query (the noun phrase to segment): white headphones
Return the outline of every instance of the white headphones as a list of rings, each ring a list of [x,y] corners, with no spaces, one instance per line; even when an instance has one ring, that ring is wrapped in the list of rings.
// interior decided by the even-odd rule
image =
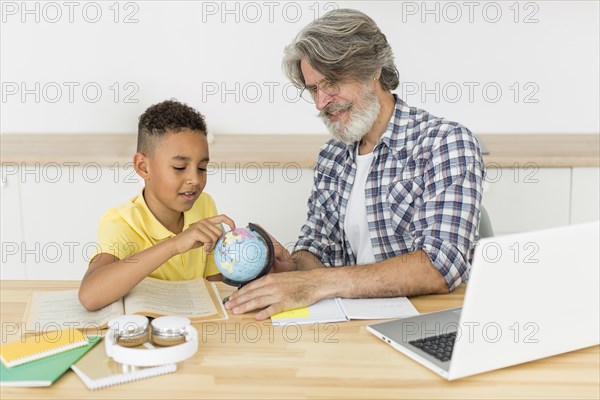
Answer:
[[[151,324],[152,332],[148,330],[148,318],[140,315],[125,315],[111,319],[108,323],[109,328],[105,340],[105,347],[107,355],[117,362],[128,365],[148,367],[176,363],[192,357],[198,351],[198,332],[191,324],[190,320],[186,318],[173,316],[165,316],[154,319]],[[130,347],[144,344],[151,338],[152,342],[162,347],[151,349],[139,349]]]

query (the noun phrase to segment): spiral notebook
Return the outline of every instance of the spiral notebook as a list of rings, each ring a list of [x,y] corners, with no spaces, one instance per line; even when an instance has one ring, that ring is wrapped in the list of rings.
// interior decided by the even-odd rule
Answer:
[[[9,368],[0,363],[0,386],[5,387],[43,387],[50,386],[64,374],[71,366],[74,363],[88,351],[102,338],[98,336],[88,336],[89,345],[70,350],[54,355],[13,367]]]
[[[169,364],[152,367],[140,367],[124,365],[116,362],[109,358],[106,353],[104,344],[102,343],[89,352],[75,364],[70,367],[89,389],[93,390],[121,384],[165,374],[171,373],[176,371],[176,364]]]
[[[48,331],[39,333],[21,338],[0,346],[0,359],[5,366],[9,368],[47,357],[76,348],[85,346],[89,343],[82,332],[76,329],[69,328],[57,331]]]

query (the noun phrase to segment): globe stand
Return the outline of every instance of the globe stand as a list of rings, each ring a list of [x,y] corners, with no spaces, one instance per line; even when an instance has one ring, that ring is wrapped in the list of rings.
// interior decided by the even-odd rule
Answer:
[[[267,247],[267,259],[263,268],[259,274],[251,280],[247,281],[238,281],[232,280],[228,278],[223,277],[223,282],[227,284],[232,286],[236,286],[238,290],[245,285],[266,275],[271,269],[275,259],[274,254],[274,246],[272,241],[267,232],[265,231],[257,225],[249,222],[248,227],[249,229],[256,232],[265,243]],[[229,295],[223,299],[223,304],[229,300]]]

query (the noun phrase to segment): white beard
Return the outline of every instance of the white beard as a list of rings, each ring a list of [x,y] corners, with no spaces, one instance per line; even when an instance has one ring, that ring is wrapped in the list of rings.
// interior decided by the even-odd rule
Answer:
[[[354,103],[345,101],[333,104],[320,111],[319,116],[323,121],[334,139],[346,144],[351,144],[361,140],[364,135],[368,133],[373,126],[380,111],[380,105],[374,91],[370,91],[364,86],[361,100]],[[347,123],[343,121],[333,121],[329,118],[329,114],[333,114],[343,109],[347,109],[349,114],[349,119]]]

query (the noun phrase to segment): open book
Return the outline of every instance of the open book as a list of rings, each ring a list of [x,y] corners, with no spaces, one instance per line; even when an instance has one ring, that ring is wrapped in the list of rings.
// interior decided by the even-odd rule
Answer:
[[[310,306],[283,312],[272,316],[272,325],[302,324],[322,323],[348,321],[352,319],[379,319],[402,318],[420,314],[406,297],[396,297],[394,298],[380,298],[358,299],[336,298],[322,300]]]
[[[81,305],[78,299],[78,290],[56,291],[42,291],[34,292],[30,298],[24,319],[27,331],[39,331],[58,330],[70,327],[82,329],[104,329],[111,318],[126,314],[138,314],[154,317],[169,315],[186,317],[195,322],[209,320],[227,319],[228,317],[215,284],[202,279],[185,281],[168,281],[151,278],[146,278],[133,289],[123,298],[97,311],[89,312]]]

